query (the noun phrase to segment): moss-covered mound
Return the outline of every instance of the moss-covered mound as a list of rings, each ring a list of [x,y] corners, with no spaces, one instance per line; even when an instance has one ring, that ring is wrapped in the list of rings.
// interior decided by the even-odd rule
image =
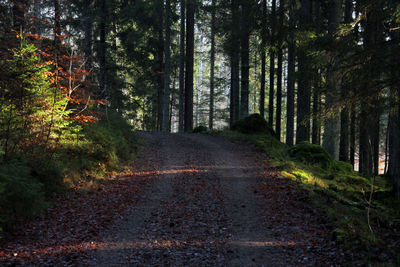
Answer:
[[[307,142],[302,142],[294,146],[289,149],[289,155],[293,158],[295,158],[300,161],[304,163],[310,164],[314,164],[319,165],[324,168],[329,168],[333,166],[333,162],[334,162],[330,155],[320,146],[319,145],[311,144]]]
[[[192,132],[193,133],[203,133],[209,131],[209,129],[205,126],[202,125],[195,127]]]
[[[269,127],[268,123],[267,122],[261,115],[257,114],[253,114],[243,119],[236,121],[232,126],[232,130],[238,131],[242,133],[248,134],[257,133],[267,133],[276,136],[276,135],[273,129]]]

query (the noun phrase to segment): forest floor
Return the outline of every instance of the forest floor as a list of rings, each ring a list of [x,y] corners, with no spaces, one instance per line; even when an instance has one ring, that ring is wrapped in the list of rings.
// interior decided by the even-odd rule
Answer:
[[[105,180],[96,190],[68,194],[60,199],[58,204],[41,217],[18,227],[14,235],[0,242],[0,265],[34,265],[153,266],[167,265],[180,266],[312,266],[348,265],[350,260],[332,240],[332,229],[326,221],[323,214],[311,207],[307,200],[307,194],[269,167],[265,154],[255,152],[251,146],[232,142],[220,137],[197,134],[142,133],[137,134],[146,142],[145,147],[136,160],[132,173],[125,173]]]

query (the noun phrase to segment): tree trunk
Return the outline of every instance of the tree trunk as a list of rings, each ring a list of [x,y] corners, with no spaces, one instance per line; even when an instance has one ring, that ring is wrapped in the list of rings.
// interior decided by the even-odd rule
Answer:
[[[354,168],[355,164],[355,160],[356,142],[356,114],[355,105],[356,104],[352,103],[350,114],[350,162],[353,166]]]
[[[37,36],[41,36],[41,0],[34,0],[34,28],[33,33],[39,35]]]
[[[288,47],[288,63],[287,86],[287,113],[286,136],[286,144],[290,146],[294,145],[294,119],[295,83],[296,76],[295,71],[295,43],[294,36],[293,32],[295,28],[295,10],[294,3],[290,0],[289,13],[289,24]]]
[[[180,0],[180,40],[179,69],[179,127],[179,131],[181,134],[184,130],[184,96],[185,76],[184,78],[185,72],[185,4],[186,6],[185,0]]]
[[[60,37],[61,31],[60,18],[61,20],[60,5],[59,0],[53,0],[54,10],[54,26],[53,30],[54,40],[54,44],[57,48],[60,44]]]
[[[392,80],[392,84],[390,88],[390,96],[389,139],[389,158],[388,173],[392,178],[392,187],[394,195],[397,199],[400,199],[400,142],[399,138],[400,134],[400,79],[399,70],[400,64],[400,57],[396,48],[393,48],[392,52],[393,58],[393,63],[391,71]],[[392,39],[397,42],[400,40],[400,33],[394,32],[392,35]]]
[[[320,91],[320,84],[319,77],[315,78],[318,80],[314,81],[313,104],[313,110],[312,115],[313,113],[312,128],[312,143],[318,145],[322,144],[321,143],[321,124],[319,116],[321,103],[321,99],[319,89]],[[319,73],[316,75],[319,76]]]
[[[397,159],[394,166],[394,171],[392,176],[393,186],[393,190],[394,194],[397,199],[400,199],[400,142],[398,141],[397,140],[396,154],[395,159]],[[400,133],[400,101],[398,101],[397,108],[397,132]],[[400,78],[397,82],[397,95],[399,99],[400,97]],[[396,75],[399,75],[396,77],[400,77],[400,72]]]
[[[164,92],[163,87],[164,89],[164,63],[163,65],[164,59],[164,42],[163,29],[164,13],[163,2],[160,1],[156,3],[159,14],[158,35],[158,39],[156,59],[156,63],[157,67],[156,72],[157,72],[156,76],[157,84],[157,131],[161,131],[163,127],[163,118],[164,118],[163,114],[164,108],[163,109]]]
[[[341,112],[340,117],[341,122],[340,131],[339,160],[347,162],[349,161],[349,109],[346,105]],[[345,0],[344,19],[344,23],[350,23],[352,20],[352,15],[353,5],[352,0]],[[347,88],[343,87],[341,89],[341,96],[343,102],[347,96]]]
[[[323,139],[323,146],[326,151],[331,155],[333,159],[337,160],[339,159],[340,123],[340,117],[337,112],[331,111],[334,105],[338,102],[339,90],[339,82],[338,73],[335,69],[335,56],[333,52],[331,55],[331,63],[328,67],[327,76],[327,92],[325,97],[326,108],[332,112],[328,112],[331,114],[326,120],[325,123]],[[328,33],[329,36],[332,42],[340,24],[341,16],[341,0],[332,0],[329,5]]]
[[[265,94],[266,72],[266,52],[265,52],[267,41],[266,43],[267,33],[267,5],[266,0],[262,0],[262,32],[261,36],[262,40],[261,49],[261,76],[260,97],[260,101],[259,112],[262,117],[266,116],[265,115]]]
[[[232,37],[231,44],[231,74],[231,116],[230,125],[232,126],[234,122],[238,120],[240,115],[239,110],[239,57],[240,47],[234,42],[239,38],[237,29],[239,25],[239,16],[238,11],[239,9],[238,0],[232,0],[231,4],[232,12],[232,20],[231,39]]]
[[[312,143],[315,144],[320,145],[321,141],[321,127],[320,116],[321,98],[320,94],[321,82],[321,70],[317,67],[313,70],[315,71],[313,82],[313,99],[312,124],[311,135],[312,139]],[[313,17],[314,17],[313,21],[315,29],[317,35],[321,34],[322,26],[321,1],[314,1],[314,5],[313,10],[314,14]]]
[[[373,164],[373,173],[375,176],[379,175],[379,169],[380,145],[380,119],[379,108],[380,107],[376,108],[376,112],[373,117],[374,117],[374,124],[372,132],[372,144]]]
[[[162,131],[169,132],[169,116],[170,96],[170,59],[171,55],[170,46],[171,41],[170,38],[171,28],[170,21],[171,5],[170,0],[166,0],[165,5],[165,32],[164,51],[165,55],[164,72],[164,77],[163,112],[163,124]]]
[[[209,129],[213,130],[214,126],[214,79],[215,57],[215,0],[212,0],[211,9],[212,7],[211,14],[211,41],[210,58],[211,62],[210,63],[210,95],[209,120]]]
[[[16,32],[20,33],[21,30],[24,31],[25,23],[25,15],[27,11],[28,0],[13,0],[13,6],[12,10],[13,16],[13,25]]]
[[[298,79],[297,102],[297,124],[296,139],[296,143],[301,143],[299,142],[305,141],[309,142],[310,136],[310,108],[311,86],[310,80],[311,80],[309,61],[306,51],[302,49],[298,51],[298,73],[299,81]],[[301,0],[300,17],[300,30],[307,30],[311,21],[310,17],[310,13],[311,9],[310,0]]]
[[[281,130],[282,108],[282,70],[283,58],[282,39],[283,23],[284,11],[284,7],[285,3],[284,0],[280,0],[279,13],[279,25],[278,46],[278,53],[277,80],[277,92],[276,113],[276,133],[279,139],[280,139],[281,135]]]
[[[86,69],[87,71],[91,71],[93,66],[92,61],[92,56],[93,32],[93,14],[91,10],[92,10],[93,4],[93,0],[85,0],[85,5],[87,8],[85,12],[85,26],[84,24],[85,30],[85,43],[84,52],[86,60]]]
[[[275,51],[274,47],[275,45],[276,25],[275,20],[276,22],[276,0],[272,0],[271,19],[270,18],[271,30],[271,35],[270,33],[271,39],[271,47],[269,51],[270,59],[270,78],[269,99],[269,117],[268,121],[269,125],[272,129],[273,125],[274,115],[274,103],[275,93],[274,95],[275,89]]]
[[[372,84],[381,79],[381,72],[374,66],[378,60],[376,55],[372,55],[369,63],[365,64],[366,70],[366,75],[364,79],[363,92],[369,96],[374,96],[373,102],[362,101],[361,105],[360,128],[360,173],[367,175],[371,175],[377,173],[379,162],[379,131],[380,107],[379,92],[377,92],[375,86],[370,84]],[[374,2],[373,4],[366,9],[365,16],[363,20],[364,34],[363,39],[365,49],[375,49],[376,44],[383,42],[382,27],[383,22],[382,21],[379,13],[379,4]],[[362,132],[365,136],[361,136]]]
[[[106,0],[101,0],[100,21],[99,25],[100,31],[99,52],[99,76],[100,96],[102,98],[107,98],[106,77],[106,29],[107,9]]]
[[[184,126],[185,132],[190,132],[193,128],[193,92],[194,58],[194,38],[195,16],[196,0],[188,0],[187,5],[187,11],[186,15],[187,19],[186,24],[186,67],[185,90],[185,122]]]
[[[248,117],[249,113],[249,43],[250,35],[249,14],[250,10],[249,5],[249,0],[242,0],[241,9],[242,14],[241,15],[242,24],[241,35],[241,48],[240,52],[241,56],[241,88],[240,109],[240,118]]]

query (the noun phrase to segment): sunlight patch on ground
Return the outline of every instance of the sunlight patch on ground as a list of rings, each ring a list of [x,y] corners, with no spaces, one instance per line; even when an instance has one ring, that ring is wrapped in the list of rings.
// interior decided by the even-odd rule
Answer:
[[[50,256],[60,254],[67,254],[74,253],[77,251],[104,250],[119,250],[130,249],[134,250],[141,249],[152,249],[157,248],[161,249],[165,248],[169,249],[191,247],[200,247],[207,245],[215,246],[220,242],[212,240],[204,241],[206,240],[170,240],[163,239],[159,240],[129,240],[117,242],[85,242],[78,244],[66,245],[62,245],[40,249],[34,249],[27,251],[0,251],[0,257],[5,258],[21,257],[26,258],[33,256],[37,257],[46,256]],[[287,247],[301,245],[293,241],[253,241],[249,240],[247,241],[235,241],[230,243],[237,246],[254,247]]]
[[[296,242],[292,241],[234,241],[236,242],[232,242],[232,244],[240,246],[251,247],[286,247],[299,245]]]

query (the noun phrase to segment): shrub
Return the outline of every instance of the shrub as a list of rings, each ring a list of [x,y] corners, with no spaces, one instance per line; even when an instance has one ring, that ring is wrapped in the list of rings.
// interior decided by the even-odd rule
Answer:
[[[56,193],[61,193],[64,187],[63,178],[62,174],[61,169],[56,162],[49,157],[43,157],[45,158],[40,158],[32,160],[28,164],[30,168],[30,175],[43,185],[43,190],[47,197],[52,197]]]
[[[276,135],[273,129],[269,127],[268,123],[267,122],[261,115],[257,114],[253,114],[243,119],[236,121],[232,126],[232,130],[235,130],[246,134],[259,133],[267,133],[276,136]]]
[[[43,211],[43,209],[47,206],[42,189],[43,185],[35,180],[30,174],[30,168],[24,162],[13,162],[0,165],[0,211],[1,209],[0,218],[0,227],[4,230],[9,230],[17,220],[21,218],[31,218]]]
[[[341,161],[334,161],[334,169],[338,172],[344,174],[352,174],[354,172],[354,168],[353,167],[350,163]]]
[[[320,146],[319,145],[311,144],[307,142],[302,142],[294,146],[289,149],[289,155],[294,158],[305,163],[311,164],[315,164],[319,165],[324,168],[328,169],[331,168],[332,164],[333,164],[333,160],[329,154]]]
[[[195,127],[192,132],[193,133],[202,133],[207,132],[210,130],[205,126],[202,125]]]

